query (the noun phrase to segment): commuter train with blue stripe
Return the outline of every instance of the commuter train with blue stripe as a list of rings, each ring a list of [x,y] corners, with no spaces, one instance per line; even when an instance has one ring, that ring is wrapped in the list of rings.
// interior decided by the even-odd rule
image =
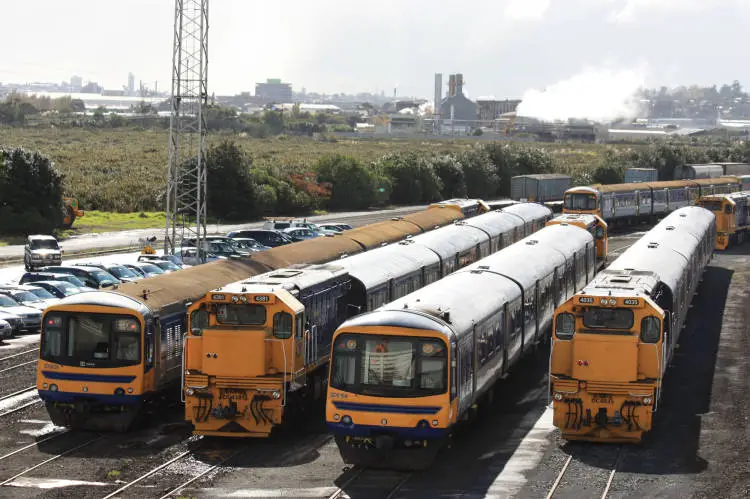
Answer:
[[[563,214],[596,214],[611,226],[625,225],[640,221],[655,221],[680,208],[698,204],[699,197],[737,192],[743,189],[744,185],[742,179],[732,176],[715,178],[635,183],[613,184],[574,187],[565,192],[563,204]]]
[[[123,285],[114,292],[95,291],[68,297],[44,312],[37,376],[37,388],[54,423],[61,426],[124,431],[129,427],[147,402],[163,394],[172,385],[178,386],[181,378],[182,345],[187,327],[187,306],[211,290],[248,277],[291,265],[321,263],[362,252],[443,226],[465,218],[461,210],[470,210],[471,203],[461,203],[461,209],[452,209],[450,204],[439,205],[413,214],[353,229],[339,234],[287,245],[254,254],[251,258],[219,261]],[[479,212],[485,209],[476,202]]]
[[[597,267],[595,238],[584,228],[563,222],[551,225],[494,254],[373,311],[348,320],[337,329],[333,337],[326,408],[326,422],[346,463],[371,467],[399,469],[422,469],[429,466],[457,423],[468,417],[471,406],[489,398],[495,381],[508,373],[523,355],[548,338],[555,308],[570,298],[593,278]]]
[[[328,363],[333,332],[346,319],[376,308],[432,283],[505,247],[542,228],[552,215],[552,211],[542,205],[525,203],[481,215],[384,247],[324,264],[277,270],[212,290],[189,307],[189,332],[184,346],[185,374],[184,380],[185,417],[193,426],[195,434],[244,438],[269,436],[273,429],[315,400],[322,400],[327,385]]]

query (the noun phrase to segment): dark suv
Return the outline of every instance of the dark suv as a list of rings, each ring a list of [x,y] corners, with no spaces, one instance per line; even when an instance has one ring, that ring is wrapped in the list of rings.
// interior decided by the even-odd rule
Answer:
[[[105,288],[117,288],[121,283],[119,280],[107,272],[97,267],[69,266],[60,266],[56,267],[46,267],[41,270],[48,272],[52,272],[72,275],[79,278],[88,287],[96,289]]]
[[[272,248],[288,244],[294,242],[291,238],[274,230],[258,229],[248,229],[229,232],[226,237],[233,238],[251,238],[264,245]]]

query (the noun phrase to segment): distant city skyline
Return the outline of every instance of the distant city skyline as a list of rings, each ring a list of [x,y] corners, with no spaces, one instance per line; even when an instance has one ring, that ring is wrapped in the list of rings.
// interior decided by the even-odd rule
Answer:
[[[292,83],[294,90],[327,93],[381,92],[431,98],[434,72],[465,74],[467,96],[521,97],[527,90],[544,88],[577,75],[587,67],[643,72],[643,83],[649,86],[706,85],[750,80],[750,69],[745,64],[744,34],[750,17],[750,2],[741,0],[518,0],[446,2],[423,0],[384,0],[376,5],[335,0],[270,2],[256,3],[238,0],[211,2],[209,41],[209,90],[220,96],[254,91],[255,84],[274,77]],[[51,0],[26,0],[3,7],[7,22],[0,32],[0,43],[9,49],[0,68],[0,82],[69,81],[72,74],[110,89],[123,89],[130,71],[151,88],[157,80],[161,90],[170,89],[173,1],[131,0],[126,9],[106,1],[76,0],[75,6]]]

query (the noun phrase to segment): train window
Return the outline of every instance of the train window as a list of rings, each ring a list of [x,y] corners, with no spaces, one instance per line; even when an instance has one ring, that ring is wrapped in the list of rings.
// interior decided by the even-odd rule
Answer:
[[[63,332],[62,328],[63,320],[61,316],[56,314],[50,314],[45,318],[42,339],[42,358],[57,357],[61,355],[61,350],[63,339]]]
[[[190,331],[192,335],[197,336],[201,336],[204,329],[209,328],[209,316],[203,305],[197,310],[193,311],[190,316]]]
[[[584,326],[588,328],[599,329],[629,329],[633,326],[634,318],[633,310],[621,308],[601,308],[593,307],[588,309],[584,312],[583,319]]]
[[[296,315],[295,320],[296,334],[295,334],[298,339],[303,337],[304,331],[304,315],[305,314],[301,313]]]
[[[569,313],[559,313],[555,319],[555,333],[557,338],[563,340],[570,340],[573,336],[575,332],[575,319],[573,315]]]
[[[217,307],[216,319],[219,324],[234,325],[263,325],[266,321],[266,310],[263,305],[247,304],[219,304]]]
[[[292,333],[292,318],[291,314],[284,312],[279,312],[274,315],[273,320],[273,333],[275,338],[282,339],[287,339],[291,337]]]
[[[732,205],[728,204],[724,206],[724,211],[726,214],[730,214],[733,212],[733,208]]]
[[[657,343],[660,338],[660,322],[657,317],[649,316],[642,319],[641,324],[641,332],[640,337],[642,342],[647,343]]]

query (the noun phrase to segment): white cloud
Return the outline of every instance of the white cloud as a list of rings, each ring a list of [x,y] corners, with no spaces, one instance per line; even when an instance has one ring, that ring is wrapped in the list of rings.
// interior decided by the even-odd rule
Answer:
[[[509,0],[504,12],[506,17],[512,19],[537,19],[543,17],[547,12],[551,4],[551,0]]]
[[[693,13],[716,9],[720,9],[728,7],[744,6],[747,0],[604,0],[610,3],[614,7],[609,17],[609,22],[620,23],[625,23],[632,22],[646,15],[653,14],[675,13],[684,12]]]

